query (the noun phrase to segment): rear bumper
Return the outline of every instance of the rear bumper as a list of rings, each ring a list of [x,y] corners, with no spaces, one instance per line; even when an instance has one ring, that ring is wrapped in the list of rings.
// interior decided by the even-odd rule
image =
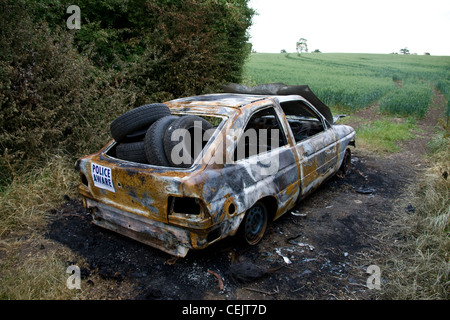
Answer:
[[[166,224],[162,222],[156,221],[112,207],[85,197],[84,206],[91,211],[93,219],[93,223],[99,226],[113,231],[178,257],[185,257],[192,245],[190,240],[191,236],[189,230],[180,228]]]

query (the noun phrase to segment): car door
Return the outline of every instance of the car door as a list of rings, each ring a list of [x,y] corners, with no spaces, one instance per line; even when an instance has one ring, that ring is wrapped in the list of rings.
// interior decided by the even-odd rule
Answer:
[[[296,161],[295,152],[294,148],[288,142],[285,130],[274,106],[270,105],[260,109],[252,114],[246,124],[244,129],[237,142],[234,157],[234,168],[244,182],[242,191],[245,196],[247,205],[251,205],[260,198],[267,196],[275,196],[280,207],[291,206],[291,199],[295,200],[298,193],[299,173]]]
[[[334,130],[315,109],[304,103],[303,107],[308,111],[303,113],[310,116],[303,116],[297,119],[298,124],[302,129],[293,130],[296,143],[295,149],[299,158],[301,173],[301,194],[306,195],[317,187],[327,178],[333,174],[336,166],[337,156],[336,134]]]

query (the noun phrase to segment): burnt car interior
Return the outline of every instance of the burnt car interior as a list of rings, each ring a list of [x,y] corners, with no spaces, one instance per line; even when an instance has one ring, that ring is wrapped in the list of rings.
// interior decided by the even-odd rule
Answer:
[[[275,147],[280,147],[287,144],[287,138],[274,109],[270,107],[256,113],[252,116],[247,124],[234,152],[234,161],[245,159],[254,155],[269,151]],[[314,112],[303,100],[289,100],[280,102],[280,105],[285,114],[292,131],[296,144],[325,130],[321,117]]]
[[[280,104],[285,114],[294,136],[295,140],[297,143],[325,130],[321,118],[311,109],[310,109],[306,103],[300,100],[294,100],[290,101],[281,102]]]
[[[318,115],[309,107],[307,103],[302,100],[286,98],[287,99],[279,99],[281,107],[285,114],[297,143],[317,134],[325,130],[334,120],[330,110],[311,90],[307,85],[294,86],[281,83],[275,83],[263,84],[252,87],[234,83],[223,86],[224,92],[232,93],[274,96],[287,96],[298,95],[306,99],[318,110],[324,118],[325,123],[322,122],[322,118]]]

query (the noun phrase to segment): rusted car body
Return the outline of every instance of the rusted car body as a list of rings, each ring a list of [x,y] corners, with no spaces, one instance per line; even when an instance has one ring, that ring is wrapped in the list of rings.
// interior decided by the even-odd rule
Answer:
[[[276,95],[224,93],[178,99],[165,103],[174,115],[189,114],[219,118],[219,123],[190,168],[163,167],[125,161],[115,158],[113,150],[116,143],[113,139],[101,151],[77,160],[76,168],[80,173],[82,182],[79,187],[85,207],[90,210],[95,224],[142,242],[176,256],[184,257],[190,249],[201,249],[225,237],[236,234],[245,216],[257,204],[263,204],[262,208],[267,212],[269,221],[275,220],[292,208],[301,200],[339,170],[348,161],[348,147],[355,143],[355,131],[350,126],[334,124],[330,112],[326,117],[301,95]],[[274,147],[236,157],[236,149],[252,120],[261,125],[274,124],[278,132],[278,144]],[[305,125],[317,128],[308,134],[298,128]],[[262,237],[258,235],[252,242],[257,243]]]

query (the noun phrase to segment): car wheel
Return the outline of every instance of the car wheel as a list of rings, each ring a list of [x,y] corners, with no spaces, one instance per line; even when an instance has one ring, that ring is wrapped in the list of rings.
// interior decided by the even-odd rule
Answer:
[[[350,173],[352,168],[351,159],[351,151],[350,149],[346,149],[343,161],[338,171],[338,176],[343,177],[344,177]]]
[[[147,159],[149,164],[161,166],[169,166],[171,165],[165,153],[164,148],[164,135],[166,131],[170,124],[178,118],[177,116],[165,116],[152,124],[145,135],[144,144],[144,148]]]
[[[268,220],[268,213],[267,208],[262,202],[258,202],[253,206],[247,210],[243,221],[241,225],[241,232],[243,237],[247,244],[251,245],[255,245],[259,243],[263,237],[267,228]]]
[[[167,116],[171,114],[170,110],[166,104],[150,104],[139,107],[131,110],[123,114],[115,119],[110,125],[110,129],[112,137],[118,142],[122,142],[127,136],[135,132],[146,129],[153,123],[162,117]]]
[[[203,149],[204,145],[203,137],[206,130],[212,128],[211,124],[202,118],[194,115],[187,116],[183,116],[172,122],[166,131],[164,137],[164,149],[168,160],[172,166],[188,168],[192,165],[198,155],[194,153],[197,150],[201,151]],[[201,137],[195,137],[195,132],[196,128],[201,128]],[[177,146],[179,150],[173,150]],[[177,132],[180,128],[182,131]],[[197,126],[201,123],[201,127]],[[180,132],[180,136],[176,134]],[[190,140],[190,144],[186,142]],[[185,154],[186,151],[189,154]]]
[[[144,143],[145,142],[141,141],[139,142],[125,143],[121,143],[117,145],[116,150],[116,157],[120,159],[133,162],[146,164],[148,162],[147,159],[144,149]]]

